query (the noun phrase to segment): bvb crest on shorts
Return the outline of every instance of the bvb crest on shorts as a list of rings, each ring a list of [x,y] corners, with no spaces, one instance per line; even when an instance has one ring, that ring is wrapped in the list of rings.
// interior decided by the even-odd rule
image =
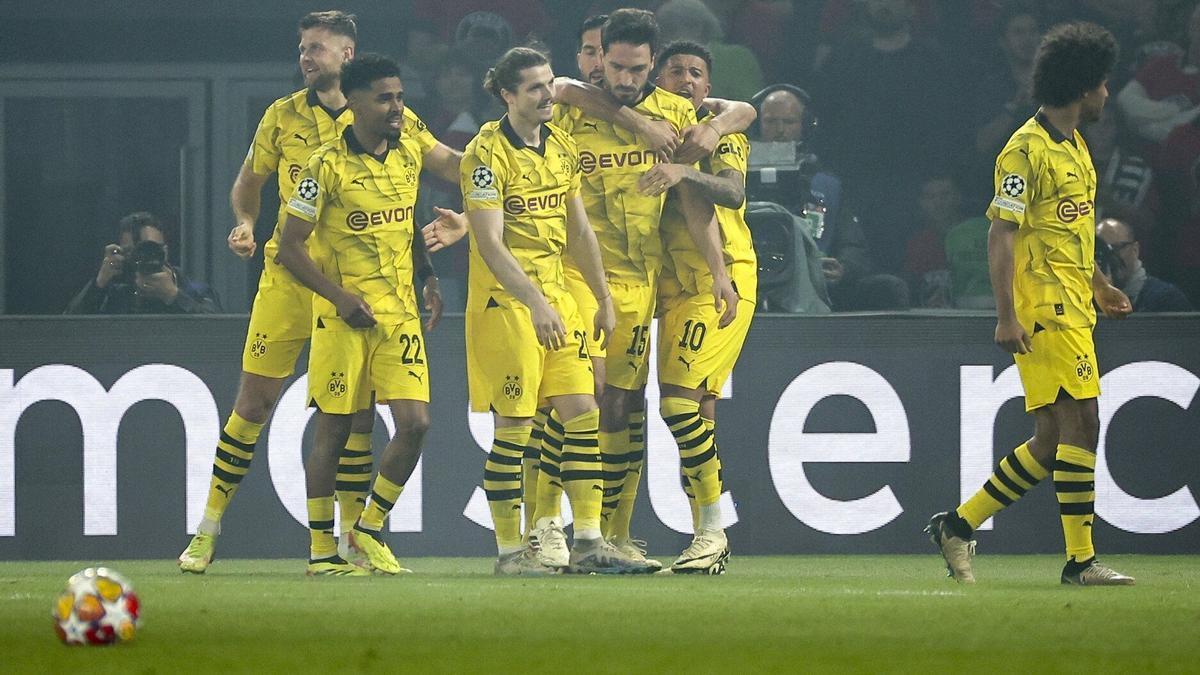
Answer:
[[[1094,372],[1092,364],[1087,360],[1086,356],[1076,356],[1077,363],[1075,371],[1078,379],[1082,382],[1088,382],[1092,379]]]
[[[255,338],[251,344],[249,349],[250,353],[253,358],[260,358],[266,355],[267,351],[266,334],[255,333]]]
[[[519,382],[519,376],[506,376],[504,385],[503,386],[503,393],[506,398],[510,400],[516,400],[522,396],[523,390]]]
[[[344,380],[345,373],[333,372],[327,386],[329,394],[335,398],[339,398],[347,392],[348,388]]]

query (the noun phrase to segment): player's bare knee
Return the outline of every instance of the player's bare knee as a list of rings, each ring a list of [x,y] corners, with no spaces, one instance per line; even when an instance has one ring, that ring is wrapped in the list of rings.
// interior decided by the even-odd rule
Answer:
[[[409,445],[419,445],[431,426],[431,419],[427,411],[413,411],[396,420],[396,429],[394,438]]]
[[[373,407],[358,411],[354,414],[352,422],[352,433],[369,433],[373,430],[375,419],[375,411]]]

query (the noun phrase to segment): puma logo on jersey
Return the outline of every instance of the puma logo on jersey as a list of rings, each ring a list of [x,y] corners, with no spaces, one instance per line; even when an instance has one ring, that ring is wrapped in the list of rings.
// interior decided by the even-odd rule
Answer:
[[[411,370],[406,371],[410,377],[411,376],[418,380],[420,382],[422,381],[423,375],[417,373]]]
[[[1078,180],[1078,175],[1073,172],[1068,171],[1065,176],[1069,179],[1073,179]]]
[[[691,367],[692,363],[685,359],[681,356],[677,356],[678,360],[685,365],[686,369],[690,372]]]
[[[586,128],[590,128],[594,130],[598,130],[598,127],[596,123],[588,122],[584,122],[583,121],[582,126]]]
[[[306,137],[299,134],[300,133],[295,133],[294,132],[293,137],[299,140],[303,143],[307,143],[307,141]]]
[[[360,186],[361,187],[365,188],[365,179],[360,177],[361,178],[352,179],[351,184],[356,184]]]

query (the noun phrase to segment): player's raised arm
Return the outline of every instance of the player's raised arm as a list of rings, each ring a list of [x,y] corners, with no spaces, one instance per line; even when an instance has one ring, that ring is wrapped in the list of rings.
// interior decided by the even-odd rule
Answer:
[[[604,272],[597,240],[593,229],[588,220],[584,204],[580,195],[576,193],[567,201],[567,240],[566,249],[582,273],[587,284],[599,306],[595,319],[593,339],[602,340],[602,346],[606,348],[615,324],[615,316],[611,295]]]
[[[504,289],[529,308],[536,335],[540,343],[548,349],[557,349],[565,344],[566,329],[560,316],[526,274],[505,244],[503,238],[504,224],[502,211],[498,209],[470,210],[467,215],[481,257]]]
[[[248,259],[255,253],[257,245],[254,239],[254,226],[261,208],[261,191],[270,175],[257,174],[247,163],[242,165],[231,189],[230,202],[235,218],[235,224],[227,239],[229,247],[235,254],[244,259]]]
[[[606,121],[642,136],[649,148],[666,158],[673,154],[679,143],[679,132],[672,124],[664,120],[656,121],[638,113],[630,107],[624,105],[603,88],[566,77],[560,77],[555,80],[555,102],[577,107],[586,114]]]

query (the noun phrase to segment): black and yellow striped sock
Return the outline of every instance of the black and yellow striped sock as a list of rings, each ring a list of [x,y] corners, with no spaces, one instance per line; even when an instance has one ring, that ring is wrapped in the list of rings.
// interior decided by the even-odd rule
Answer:
[[[336,478],[335,497],[338,505],[340,528],[342,532],[348,531],[356,523],[364,508],[371,485],[371,474],[373,469],[371,447],[372,433],[351,433],[343,450],[339,456],[338,472]]]
[[[594,539],[600,537],[600,514],[603,490],[603,478],[598,441],[599,410],[591,410],[563,423],[564,433],[561,460],[561,480],[572,509],[574,521],[574,534],[576,539]]]
[[[1067,559],[1077,562],[1084,562],[1096,556],[1091,535],[1094,516],[1095,486],[1094,487],[1096,455],[1079,447],[1065,444],[1058,444],[1054,466],[1053,477],[1065,539]]]
[[[627,464],[627,468],[619,497],[619,501],[609,526],[611,537],[620,540],[629,538],[633,511],[635,506],[645,459],[645,439],[646,417],[645,410],[637,410],[629,415],[625,460]]]
[[[974,530],[991,517],[1023,496],[1050,473],[1034,459],[1027,443],[1023,443],[1011,453],[1000,460],[994,472],[974,495],[956,509],[956,513]]]
[[[536,511],[541,448],[545,425],[549,415],[549,409],[539,409],[535,415],[529,438],[522,461],[522,500],[524,519],[524,535],[526,539],[533,528]]]
[[[719,502],[721,491],[720,465],[713,432],[703,421],[699,412],[699,402],[677,397],[667,397],[662,399],[660,408],[663,418],[675,439],[680,453],[681,468],[691,482],[700,511]]]
[[[307,510],[310,534],[310,559],[317,560],[337,556],[337,546],[334,536],[334,495],[306,499]]]
[[[393,508],[404,488],[403,484],[397,484],[387,478],[380,472],[373,482],[370,498],[355,527],[359,529],[377,533],[381,531],[385,520],[388,514]]]
[[[486,461],[484,469],[483,486],[492,516],[499,553],[503,555],[520,549],[522,545],[521,526],[521,496],[522,462],[531,433],[530,426],[496,427],[493,445]]]
[[[561,456],[564,438],[564,429],[557,411],[552,411],[547,420],[544,428],[539,465],[535,519],[535,524],[547,518],[561,518],[561,508],[563,489],[561,477]]]
[[[264,425],[247,421],[233,411],[218,439],[210,484],[201,531],[214,531],[247,472],[251,464],[257,440]]]
[[[603,489],[601,515],[601,528],[605,537],[611,537],[612,519],[617,508],[628,468],[626,452],[628,444],[628,431],[624,430],[619,432],[599,432],[598,436],[601,466],[603,473]]]

